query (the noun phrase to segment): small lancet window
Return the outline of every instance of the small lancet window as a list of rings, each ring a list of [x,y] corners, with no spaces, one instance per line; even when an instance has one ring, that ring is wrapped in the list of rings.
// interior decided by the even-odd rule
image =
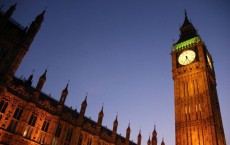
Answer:
[[[0,111],[1,113],[5,113],[5,111],[8,105],[8,102],[5,102],[3,99],[0,103]]]

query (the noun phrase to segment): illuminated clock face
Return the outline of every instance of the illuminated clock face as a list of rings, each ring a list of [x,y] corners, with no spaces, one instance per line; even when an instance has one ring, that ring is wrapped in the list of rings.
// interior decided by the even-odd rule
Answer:
[[[179,55],[178,60],[178,62],[182,65],[187,65],[194,61],[194,60],[196,56],[195,52],[191,50],[187,50],[183,52]]]
[[[207,54],[207,59],[209,67],[212,69],[212,64],[209,56]]]

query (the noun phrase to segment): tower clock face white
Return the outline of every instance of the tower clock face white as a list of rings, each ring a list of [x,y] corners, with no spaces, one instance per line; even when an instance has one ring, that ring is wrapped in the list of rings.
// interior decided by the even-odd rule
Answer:
[[[178,62],[182,65],[187,65],[194,61],[194,60],[196,56],[195,52],[191,50],[187,50],[183,52],[179,55],[178,60]]]

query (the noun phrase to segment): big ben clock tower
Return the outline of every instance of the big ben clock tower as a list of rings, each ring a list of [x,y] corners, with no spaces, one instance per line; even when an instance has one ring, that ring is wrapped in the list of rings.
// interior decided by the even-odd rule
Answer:
[[[185,13],[185,18],[183,23],[180,29],[180,38],[173,46],[171,54],[172,58],[172,74],[174,82],[174,93],[175,115],[175,123],[176,141],[176,145],[226,145],[224,131],[221,116],[220,109],[216,87],[216,81],[214,68],[212,59],[211,55],[192,24],[188,19],[186,12]]]

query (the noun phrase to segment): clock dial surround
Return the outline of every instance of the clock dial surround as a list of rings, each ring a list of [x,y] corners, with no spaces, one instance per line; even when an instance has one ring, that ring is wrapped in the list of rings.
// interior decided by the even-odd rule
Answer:
[[[187,65],[191,63],[195,60],[196,56],[196,53],[192,50],[188,50],[184,51],[179,55],[178,60],[179,64],[183,65]]]

